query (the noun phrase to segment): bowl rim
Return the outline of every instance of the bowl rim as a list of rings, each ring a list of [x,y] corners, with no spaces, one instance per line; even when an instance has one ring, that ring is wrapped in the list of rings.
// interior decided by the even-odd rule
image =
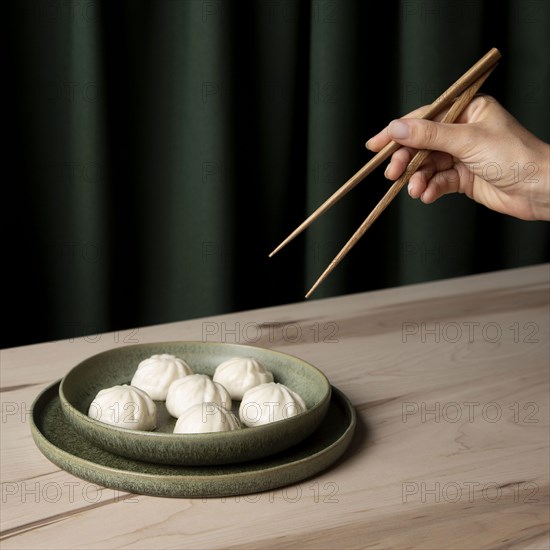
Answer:
[[[76,421],[81,427],[85,425],[92,427],[95,431],[104,430],[136,440],[144,439],[149,441],[155,438],[169,442],[175,443],[179,441],[191,444],[200,442],[209,443],[217,440],[221,441],[228,438],[245,439],[252,437],[256,434],[268,433],[276,430],[284,423],[291,425],[298,422],[306,415],[314,415],[317,411],[322,410],[331,399],[332,387],[326,375],[319,369],[307,361],[297,356],[276,350],[247,344],[220,342],[206,342],[199,340],[168,340],[164,341],[146,342],[111,348],[85,358],[72,367],[60,381],[59,390],[59,396],[62,409],[65,415],[74,415]],[[143,347],[167,345],[202,345],[220,347],[231,346],[245,350],[255,350],[273,354],[299,362],[316,374],[323,381],[325,388],[324,395],[311,407],[295,416],[258,426],[251,427],[243,426],[242,429],[222,432],[192,433],[172,433],[142,430],[136,430],[108,424],[92,418],[79,410],[71,403],[65,394],[64,387],[70,380],[75,371],[89,360],[118,351]]]

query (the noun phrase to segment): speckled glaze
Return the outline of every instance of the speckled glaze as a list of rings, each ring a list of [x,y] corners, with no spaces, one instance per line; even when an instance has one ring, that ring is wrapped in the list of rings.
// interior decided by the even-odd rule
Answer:
[[[337,389],[333,388],[327,413],[322,423],[314,433],[294,447],[276,455],[249,463],[203,467],[179,466],[148,463],[130,459],[104,451],[74,431],[62,410],[59,395],[59,381],[42,392],[33,403],[30,424],[34,441],[43,454],[53,463],[72,474],[85,480],[107,487],[139,494],[168,497],[202,498],[241,495],[274,489],[306,479],[326,469],[343,455],[352,439],[356,424],[356,413],[348,399]]]
[[[197,342],[160,342],[115,348],[91,357],[74,367],[62,380],[59,390],[60,403],[68,422],[77,432],[102,449],[129,458],[161,464],[203,466],[239,463],[265,457],[292,447],[313,433],[325,417],[330,401],[331,387],[325,375],[313,366],[298,358],[272,350],[236,344]],[[300,394],[309,409],[297,416],[262,426],[227,432],[203,434],[172,434],[176,419],[169,415],[163,402],[157,401],[157,430],[150,432],[131,430],[104,424],[88,417],[87,412],[90,404],[99,390],[119,384],[129,383],[140,361],[156,353],[170,353],[185,360],[195,372],[212,376],[217,365],[231,357],[240,356],[254,357],[273,373],[276,380]],[[233,404],[238,408],[239,402]]]

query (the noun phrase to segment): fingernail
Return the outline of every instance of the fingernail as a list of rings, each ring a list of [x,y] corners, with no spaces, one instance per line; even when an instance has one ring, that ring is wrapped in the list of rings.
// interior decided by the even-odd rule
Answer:
[[[400,139],[404,139],[408,138],[410,133],[409,126],[405,123],[399,120],[395,120],[390,123],[388,129],[389,135],[394,138]]]
[[[370,144],[370,140],[368,140],[365,145],[367,149],[371,150]]]
[[[409,183],[407,188],[409,195],[411,195],[413,187],[412,183]]]
[[[385,170],[384,173],[384,177],[387,179],[389,179],[387,173],[389,169],[389,165],[388,165]]]

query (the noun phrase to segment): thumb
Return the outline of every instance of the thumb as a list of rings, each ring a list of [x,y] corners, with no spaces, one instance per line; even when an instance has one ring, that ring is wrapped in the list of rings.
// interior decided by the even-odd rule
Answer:
[[[417,149],[424,149],[440,151],[448,153],[455,157],[460,158],[464,156],[469,146],[471,146],[472,138],[470,130],[466,124],[457,125],[453,124],[448,124],[419,119],[399,119],[391,122],[388,127],[388,134],[395,141],[403,145]]]

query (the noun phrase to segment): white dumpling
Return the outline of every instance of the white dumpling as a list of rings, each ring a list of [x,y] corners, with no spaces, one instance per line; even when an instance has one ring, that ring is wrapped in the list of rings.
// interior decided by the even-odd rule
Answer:
[[[192,374],[192,370],[185,361],[171,354],[156,354],[140,362],[131,382],[131,385],[139,388],[146,392],[153,400],[165,400],[167,395],[168,389],[172,382],[185,376]]]
[[[214,373],[213,380],[223,385],[228,391],[232,399],[240,400],[246,391],[253,387],[263,383],[274,382],[273,374],[255,359],[247,357],[236,357],[220,363]]]
[[[149,395],[138,388],[124,384],[100,390],[88,408],[88,416],[94,419],[108,424],[133,430],[153,430],[156,426],[156,405]]]
[[[178,419],[175,425],[174,433],[202,433],[221,432],[237,430],[241,428],[239,421],[234,414],[215,403],[201,403],[193,406],[185,411]]]
[[[242,423],[250,427],[258,426],[285,419],[295,416],[306,410],[306,405],[301,396],[284,385],[279,383],[272,382],[262,384],[254,387],[247,391],[243,397],[239,409],[239,417]]]
[[[192,374],[176,380],[169,387],[166,399],[166,407],[168,411],[173,417],[178,418],[188,409],[194,405],[206,402],[212,402],[230,411],[232,404],[231,398],[227,390],[220,384],[214,381],[208,376],[204,374]]]

